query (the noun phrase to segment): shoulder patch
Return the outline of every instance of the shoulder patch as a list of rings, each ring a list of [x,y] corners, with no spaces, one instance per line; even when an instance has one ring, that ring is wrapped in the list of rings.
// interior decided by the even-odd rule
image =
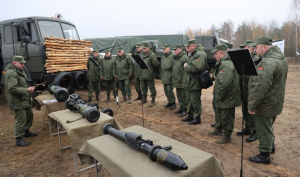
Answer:
[[[200,60],[199,59],[195,60],[199,62]]]
[[[261,71],[265,69],[263,67],[259,67],[258,70]]]
[[[224,71],[220,71],[220,73],[224,73]]]

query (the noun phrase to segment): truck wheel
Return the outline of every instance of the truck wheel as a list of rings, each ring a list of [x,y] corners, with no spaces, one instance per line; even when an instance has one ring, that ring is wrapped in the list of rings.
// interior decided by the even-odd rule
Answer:
[[[67,89],[70,91],[72,89],[73,83],[73,78],[71,74],[67,72],[62,72],[57,75],[56,76],[53,82],[54,84]]]
[[[87,80],[87,77],[85,73],[78,71],[74,73],[73,78],[73,87],[75,87],[77,89],[83,89],[86,84]]]

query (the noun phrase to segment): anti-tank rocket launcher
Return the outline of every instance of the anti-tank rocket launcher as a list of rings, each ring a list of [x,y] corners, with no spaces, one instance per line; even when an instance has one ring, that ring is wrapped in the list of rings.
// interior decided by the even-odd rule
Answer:
[[[104,134],[108,134],[124,142],[131,147],[142,152],[147,154],[152,161],[156,161],[167,167],[172,169],[173,170],[185,170],[189,169],[185,162],[181,159],[181,157],[177,155],[167,151],[172,149],[172,146],[170,146],[162,147],[158,145],[154,145],[152,140],[147,139],[147,140],[142,139],[142,135],[137,134],[132,132],[127,132],[127,133],[118,130],[113,127],[112,124],[108,123],[103,126],[103,132]]]
[[[54,94],[55,99],[59,102],[61,102],[67,100],[69,97],[69,91],[65,88],[58,86],[52,83],[50,84],[49,84],[47,89],[50,94]]]

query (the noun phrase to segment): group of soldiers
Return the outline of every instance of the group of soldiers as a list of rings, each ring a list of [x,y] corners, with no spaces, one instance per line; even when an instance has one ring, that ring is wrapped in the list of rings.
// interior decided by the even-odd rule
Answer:
[[[247,41],[239,47],[248,49],[251,54],[259,76],[239,76],[227,52],[233,45],[227,44],[216,45],[213,52],[217,63],[211,79],[215,81],[214,85],[212,105],[215,113],[215,123],[211,125],[215,129],[207,134],[213,136],[223,136],[215,141],[219,144],[230,143],[234,125],[235,113],[235,107],[242,105],[243,117],[246,123],[246,128],[238,132],[238,135],[245,134],[250,135],[245,141],[252,142],[258,139],[260,154],[249,158],[250,161],[266,164],[270,163],[270,153],[275,153],[273,124],[277,116],[282,112],[285,93],[285,86],[287,77],[288,67],[287,62],[284,55],[277,46],[272,46],[272,39],[261,37],[255,41]],[[155,72],[159,67],[156,55],[151,51],[149,43],[137,43],[133,55],[139,55],[150,69],[140,69],[130,56],[126,54],[122,48],[118,48],[118,56],[112,57],[110,51],[106,49],[104,59],[101,59],[97,50],[93,51],[93,59],[87,62],[89,84],[88,101],[92,100],[93,89],[96,94],[96,99],[99,99],[100,89],[100,79],[105,82],[107,97],[106,101],[110,100],[111,89],[115,98],[117,94],[116,81],[118,81],[121,92],[123,96],[123,102],[132,103],[131,96],[130,79],[134,77],[135,87],[139,96],[133,100],[141,100],[141,104],[147,103],[147,93],[149,88],[152,100],[149,106],[151,107],[155,105],[156,92],[154,78],[155,80]],[[201,86],[196,77],[208,69],[206,55],[202,46],[197,44],[196,40],[193,39],[183,46],[179,44],[174,47],[174,54],[171,50],[170,45],[166,44],[163,47],[164,55],[161,60],[160,77],[164,86],[164,90],[168,103],[163,107],[169,107],[173,111],[176,107],[176,101],[173,89],[175,87],[180,108],[174,112],[181,117],[188,115],[180,121],[192,124],[200,124],[202,111],[201,96]],[[29,131],[33,121],[33,117],[30,94],[34,91],[35,87],[30,87],[26,79],[23,69],[26,62],[22,56],[14,56],[11,63],[5,68],[4,82],[9,108],[15,113],[15,137],[17,146],[26,146],[31,143],[26,141],[21,137],[31,137],[38,135]]]

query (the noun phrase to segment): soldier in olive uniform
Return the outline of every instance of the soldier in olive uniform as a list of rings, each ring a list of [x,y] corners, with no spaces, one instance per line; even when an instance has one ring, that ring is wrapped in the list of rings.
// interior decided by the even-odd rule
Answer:
[[[193,39],[188,41],[189,47],[189,58],[183,67],[185,72],[183,83],[183,87],[188,90],[188,94],[190,103],[190,108],[188,112],[188,116],[186,118],[182,119],[183,122],[187,122],[187,120],[189,124],[200,124],[201,122],[202,107],[201,100],[201,93],[202,89],[199,82],[198,83],[197,76],[198,76],[206,70],[207,70],[207,60],[205,52],[201,51],[199,51],[197,43],[195,39]]]
[[[270,152],[275,154],[274,142],[275,138],[273,130],[273,124],[277,116],[282,112],[285,94],[285,87],[287,78],[288,66],[287,62],[284,55],[281,51],[277,46],[272,46],[272,39],[261,37],[256,40],[255,45],[256,46],[255,51],[259,58],[256,62],[256,67],[258,72],[258,76],[250,76],[248,86],[249,90],[248,105],[249,114],[255,115],[255,127],[257,131],[257,138],[258,136],[260,154],[253,157],[249,157],[249,160],[258,163],[266,164],[270,164]]]
[[[177,110],[173,113],[177,114],[181,113],[180,116],[181,117],[185,116],[187,114],[188,102],[187,90],[183,88],[182,83],[183,79],[184,81],[183,75],[184,71],[183,64],[187,62],[188,58],[184,51],[182,51],[182,45],[178,44],[175,47],[174,53],[175,53],[173,61],[173,66],[172,83],[174,88],[175,86],[176,90],[177,97],[180,107],[181,108]]]
[[[143,99],[142,98],[141,86],[140,86],[141,84],[140,79],[140,75],[141,73],[139,65],[135,62],[134,63],[134,76],[135,80],[134,80],[136,92],[138,93],[138,97],[134,99],[134,101],[139,100]],[[140,55],[142,57],[143,54],[142,49],[143,49],[142,44],[141,42],[138,42],[135,47],[136,47],[136,49],[133,54],[134,55]]]
[[[102,76],[103,70],[103,65],[102,61],[99,56],[98,50],[96,49],[94,49],[93,54],[93,60],[100,66],[98,66],[90,60],[89,59],[87,63],[88,73],[88,78],[89,82],[88,89],[88,98],[87,102],[91,102],[92,98],[93,92],[95,89],[96,99],[97,100],[99,100],[100,88],[100,80]]]
[[[35,89],[35,87],[29,87],[26,77],[25,73],[23,71],[26,62],[22,56],[14,55],[12,61],[12,63],[8,64],[5,70],[4,78],[4,82],[9,109],[13,110],[15,117],[15,123],[14,130],[16,141],[16,146],[26,146],[30,144],[30,142],[23,141],[22,137],[31,137],[38,135],[29,131],[30,127],[32,126],[33,120],[33,114],[31,106],[31,99],[30,95]]]
[[[141,104],[142,103],[147,103],[147,97],[148,87],[152,95],[151,96],[152,100],[150,104],[149,103],[149,107],[153,107],[155,105],[156,91],[155,87],[155,83],[154,78],[155,80],[155,70],[158,69],[159,65],[156,55],[150,50],[150,44],[148,43],[143,43],[143,59],[150,69],[142,69],[141,72],[140,79],[142,83],[142,96],[143,96]]]
[[[231,143],[231,135],[233,131],[234,126],[235,112],[235,108],[241,105],[240,91],[239,82],[239,77],[232,62],[227,53],[227,46],[223,44],[217,45],[213,51],[215,59],[219,62],[219,66],[216,68],[215,75],[215,83],[213,92],[216,109],[216,111],[220,113],[220,120],[216,120],[215,129],[207,134],[212,135],[221,135],[223,130],[223,135],[220,139],[216,140],[216,144]]]
[[[173,54],[170,48],[170,46],[169,44],[165,44],[163,47],[163,51],[164,55],[161,60],[161,68],[160,77],[164,86],[164,91],[167,98],[168,102],[164,107],[170,107],[171,110],[173,110],[176,108],[175,99],[176,99],[173,90],[172,81],[173,63]]]
[[[120,89],[122,93],[123,97],[123,101],[121,102],[126,102],[126,100],[128,104],[131,104],[131,94],[132,96],[130,84],[130,79],[133,75],[133,62],[131,57],[127,55],[121,47],[119,47],[118,50],[118,54],[116,57],[116,61],[115,78],[117,78],[119,83]],[[127,97],[128,95],[128,101],[127,99],[126,95]]]
[[[100,78],[104,80],[107,94],[107,100],[104,101],[110,101],[110,95],[112,89],[113,91],[114,99],[116,99],[117,91],[115,80],[114,78],[115,74],[115,60],[111,55],[111,54],[110,50],[105,50],[105,56],[103,62],[103,77]]]
[[[257,140],[257,136],[255,126],[255,120],[254,116],[248,114],[248,84],[250,76],[246,75],[243,76],[239,76],[240,88],[241,92],[242,104],[242,112],[245,123],[245,129],[243,131],[239,131],[238,130],[237,135],[242,135],[242,133],[245,135],[250,135],[250,136],[246,138],[246,142],[252,142],[256,140]],[[252,57],[254,62],[258,60],[258,58],[251,45],[252,44],[255,42],[248,39],[244,44],[240,45],[240,48],[248,49],[251,54]]]

